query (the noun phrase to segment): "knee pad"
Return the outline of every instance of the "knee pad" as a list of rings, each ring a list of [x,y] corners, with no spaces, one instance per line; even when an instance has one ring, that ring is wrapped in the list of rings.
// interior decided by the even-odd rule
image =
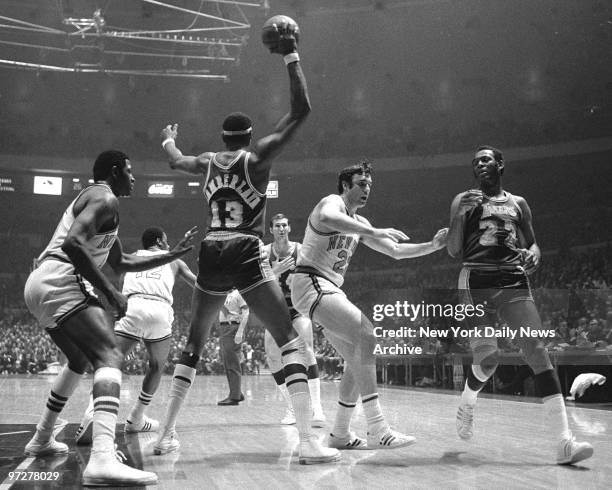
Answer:
[[[270,353],[268,353],[268,364],[271,372],[274,373],[281,371],[282,371],[283,367],[283,363],[280,358],[274,355],[270,355]]]
[[[286,366],[290,364],[301,364],[305,370],[307,366],[306,359],[306,345],[303,339],[298,336],[281,347],[281,355],[282,365]]]

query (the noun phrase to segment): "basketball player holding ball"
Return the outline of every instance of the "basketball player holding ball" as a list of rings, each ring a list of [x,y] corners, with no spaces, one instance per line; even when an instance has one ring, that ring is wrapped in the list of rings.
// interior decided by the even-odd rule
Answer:
[[[257,141],[251,151],[252,122],[244,113],[233,113],[224,118],[222,136],[226,149],[220,152],[206,152],[196,156],[186,156],[176,147],[178,124],[168,125],[162,131],[162,146],[168,156],[171,169],[204,176],[203,192],[209,206],[209,228],[201,245],[198,274],[192,302],[192,317],[187,345],[175,367],[164,424],[153,452],[158,455],[178,450],[179,444],[175,430],[176,420],[196,373],[196,365],[202,353],[212,325],[215,321],[228,293],[235,287],[249,306],[270,332],[282,353],[283,370],[294,410],[300,439],[299,461],[302,465],[336,461],[341,457],[337,449],[322,447],[311,431],[312,408],[307,378],[304,342],[293,329],[290,314],[281,289],[264,255],[262,238],[265,224],[266,194],[272,161],[307,117],[311,109],[305,78],[301,68],[297,51],[297,24],[289,18],[276,16],[265,24],[262,39],[270,52],[282,55],[289,74],[291,110],[279,121],[271,134]]]

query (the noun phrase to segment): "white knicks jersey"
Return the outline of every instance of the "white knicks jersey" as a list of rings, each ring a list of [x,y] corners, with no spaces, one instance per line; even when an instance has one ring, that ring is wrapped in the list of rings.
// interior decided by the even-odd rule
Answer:
[[[158,297],[172,304],[173,300],[172,292],[175,281],[175,266],[171,263],[140,272],[130,272],[125,274],[122,292],[125,296],[129,297],[130,295],[139,294]],[[141,256],[153,256],[169,253],[166,251],[160,251],[138,250],[134,255]]]
[[[75,202],[80,198],[82,194],[92,187],[97,186],[107,189],[109,193],[113,193],[107,184],[94,184],[81,191],[66,209],[48,245],[38,258],[38,262],[50,257],[66,262],[71,263],[67,255],[61,248],[71,227],[75,220],[73,210]],[[109,252],[116,239],[118,232],[118,228],[104,233],[96,234],[84,244],[95,265],[100,268],[106,263]]]
[[[342,286],[347,268],[360,240],[360,235],[355,233],[349,234],[334,232],[322,232],[317,229],[318,223],[313,222],[312,214],[308,220],[304,238],[300,249],[295,272],[312,273],[323,276],[338,287]]]

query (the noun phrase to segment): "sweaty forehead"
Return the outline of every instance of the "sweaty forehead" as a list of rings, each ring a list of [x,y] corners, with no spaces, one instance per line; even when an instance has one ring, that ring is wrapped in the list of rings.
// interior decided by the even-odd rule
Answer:
[[[493,151],[488,149],[478,151],[475,155],[475,159],[478,159],[484,156],[488,156],[492,158],[493,159],[495,159],[495,156]]]

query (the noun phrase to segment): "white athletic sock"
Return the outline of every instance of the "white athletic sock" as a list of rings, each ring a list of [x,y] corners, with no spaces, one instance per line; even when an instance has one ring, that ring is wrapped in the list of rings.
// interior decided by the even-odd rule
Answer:
[[[288,390],[285,384],[284,383],[280,385],[276,385],[285,400],[288,408],[292,409],[293,407],[292,408],[291,398]]]
[[[37,426],[37,438],[42,441],[48,441],[52,433],[59,414],[78,385],[82,375],[73,371],[66,365],[55,379],[52,386],[48,397],[47,402]]]
[[[291,403],[294,411],[300,442],[306,442],[310,440],[312,433],[311,425],[312,415],[312,406],[309,392],[302,388],[307,387],[307,383],[295,383],[287,387],[291,396]],[[295,386],[297,385],[304,385],[302,386]]]
[[[154,395],[153,394],[149,394],[141,390],[140,394],[133,407],[127,420],[134,424],[135,424],[141,421],[144,415],[145,410],[149,405]]]
[[[95,371],[94,376],[94,400],[92,455],[94,452],[109,453],[114,453],[115,447],[115,429],[119,406],[119,398],[121,381],[122,375],[119,369],[108,367],[103,367]]]
[[[466,381],[464,389],[461,396],[461,402],[473,406],[475,406],[477,402],[477,398],[479,391],[475,391],[470,388],[469,387],[467,381]]]
[[[571,438],[571,432],[569,428],[566,409],[562,394],[556,394],[549,397],[544,398],[543,401],[545,415],[549,426],[558,440],[565,440]]]
[[[362,405],[366,417],[368,428],[368,433],[372,435],[376,434],[388,428],[389,427],[384,418],[379,402],[377,393],[362,396]]]
[[[312,408],[311,397],[308,386],[306,368],[304,363],[305,343],[300,337],[297,337],[281,347],[283,368],[285,376],[285,384],[290,395],[291,401],[294,411],[300,442],[306,442],[310,440],[312,433],[311,425],[312,415]]]
[[[338,407],[332,431],[332,435],[339,437],[347,436],[350,431],[350,425],[352,417],[356,407],[356,403],[349,403],[338,400]]]
[[[314,379],[308,379],[309,390],[310,392],[312,405],[314,412],[322,412],[321,398],[320,391],[320,381],[318,377]]]
[[[196,375],[196,369],[182,364],[176,364],[170,389],[168,405],[164,425],[164,432],[175,428],[177,417]]]

